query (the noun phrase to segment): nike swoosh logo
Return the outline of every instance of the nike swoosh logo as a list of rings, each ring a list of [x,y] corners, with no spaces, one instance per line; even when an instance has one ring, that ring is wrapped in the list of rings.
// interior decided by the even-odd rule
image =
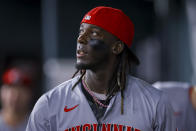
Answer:
[[[71,108],[67,108],[67,106],[65,106],[64,111],[64,112],[68,112],[73,110],[74,109],[78,106],[80,105],[78,104],[79,105],[75,105],[75,106]]]

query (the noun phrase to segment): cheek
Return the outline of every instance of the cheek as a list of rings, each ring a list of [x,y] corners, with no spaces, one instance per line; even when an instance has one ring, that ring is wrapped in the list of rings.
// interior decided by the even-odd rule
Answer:
[[[1,100],[4,105],[4,106],[11,105],[15,102],[14,98],[11,91],[5,91],[3,95],[2,93]]]
[[[93,39],[89,41],[89,44],[91,48],[93,53],[106,54],[110,51],[110,49],[109,45],[107,45],[104,41],[100,40],[95,40]]]
[[[27,91],[22,91],[24,92],[21,92],[20,96],[20,100],[26,102],[30,101],[32,96],[32,94]]]
[[[90,53],[90,60],[94,62],[94,63],[108,61],[108,59],[110,59],[111,52],[110,47],[111,46],[106,45],[103,41],[95,40],[91,40],[93,41],[89,42],[90,51],[89,55]]]

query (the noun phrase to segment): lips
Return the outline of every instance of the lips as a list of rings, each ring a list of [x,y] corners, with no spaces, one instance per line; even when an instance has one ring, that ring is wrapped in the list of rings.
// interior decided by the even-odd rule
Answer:
[[[87,51],[86,51],[83,49],[78,49],[77,52],[77,58],[79,58],[83,57],[87,55]]]

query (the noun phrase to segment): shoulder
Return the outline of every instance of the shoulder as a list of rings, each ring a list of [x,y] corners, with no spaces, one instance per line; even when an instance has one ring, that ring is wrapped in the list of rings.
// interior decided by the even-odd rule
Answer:
[[[42,96],[47,98],[46,99],[50,101],[52,97],[53,98],[61,98],[61,97],[69,94],[72,90],[73,85],[76,83],[79,78],[80,77],[74,77],[74,78],[64,82],[61,84],[55,87],[51,90],[47,92]]]
[[[1,130],[6,131],[10,128],[8,126],[4,121],[2,117],[2,115],[0,115],[0,131],[3,131]]]
[[[0,126],[1,128],[4,124],[3,117],[2,119],[2,114],[0,112]]]
[[[41,114],[49,112],[49,109],[54,109],[55,111],[55,107],[59,107],[66,98],[70,96],[72,93],[72,88],[75,83],[76,81],[77,83],[78,77],[76,77],[74,78],[64,82],[61,84],[55,87],[49,91],[45,93],[39,98],[34,107],[33,112],[36,112],[36,114]]]
[[[154,87],[164,92],[165,94],[166,92],[167,97],[170,101],[171,104],[175,111],[178,111],[184,109],[185,105],[189,102],[189,91],[190,87],[191,87],[189,83],[183,82],[169,81],[165,81],[163,82],[157,82],[153,84]]]
[[[132,76],[128,76],[127,85],[127,86],[125,90],[125,95],[129,100],[133,100],[133,101],[141,106],[153,114],[151,115],[154,116],[156,112],[158,104],[163,100],[161,99],[165,99],[165,95],[164,95],[163,91],[157,89],[152,86],[148,83],[138,78]],[[168,101],[167,99],[166,101]]]
[[[154,83],[153,82],[153,86],[158,89],[163,90],[170,90],[174,89],[179,90],[185,90],[189,88],[190,86],[190,84],[186,82],[182,82],[172,81],[159,81]]]
[[[189,90],[191,86],[189,83],[183,82],[170,81],[167,81],[163,82],[157,82],[153,84],[154,87],[166,93],[171,100],[171,101],[175,101],[174,100],[181,102],[179,103],[184,102],[186,103],[185,98],[187,99],[189,94]]]
[[[137,106],[145,110],[143,111],[148,113],[146,114],[150,114],[151,118],[155,121],[157,120],[157,114],[160,114],[161,111],[161,119],[167,115],[172,115],[173,110],[170,105],[168,98],[164,92],[153,87],[153,86],[146,82],[138,78],[132,76],[128,76],[127,84],[127,88],[125,92],[127,92],[126,94],[130,101],[132,98],[134,102],[140,106]]]
[[[159,97],[160,99],[160,97],[162,93],[162,91],[155,88],[151,85],[143,80],[140,79],[129,75],[128,78],[127,82],[128,90],[133,90],[133,91],[138,93],[140,95],[144,95],[144,96],[152,98],[157,100]]]
[[[42,129],[44,127],[45,130],[49,130],[50,128],[50,123],[51,121],[55,123],[56,123],[54,118],[58,114],[63,111],[64,107],[64,104],[68,101],[72,102],[71,101],[74,97],[71,98],[70,96],[74,94],[76,89],[73,91],[72,92],[72,87],[78,79],[78,77],[73,78],[73,79],[66,81],[58,86],[47,92],[40,97],[36,103],[31,113],[28,123],[27,129],[30,130],[38,130]]]
[[[153,108],[154,111],[156,111],[158,106],[159,106],[163,107],[168,108],[168,104],[170,107],[170,104],[167,93],[161,90],[159,90],[155,88],[151,85],[143,80],[140,79],[132,76],[128,76],[129,80],[128,81],[128,89],[126,90],[130,90],[127,92],[130,92],[132,96],[133,95],[135,100],[144,103],[145,107]]]

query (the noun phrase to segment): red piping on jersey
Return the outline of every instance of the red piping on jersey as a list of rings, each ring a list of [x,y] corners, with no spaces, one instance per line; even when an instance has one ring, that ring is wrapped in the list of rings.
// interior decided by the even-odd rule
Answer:
[[[192,94],[194,88],[193,87],[192,85],[189,89],[189,98],[192,102],[192,96],[193,92]]]

